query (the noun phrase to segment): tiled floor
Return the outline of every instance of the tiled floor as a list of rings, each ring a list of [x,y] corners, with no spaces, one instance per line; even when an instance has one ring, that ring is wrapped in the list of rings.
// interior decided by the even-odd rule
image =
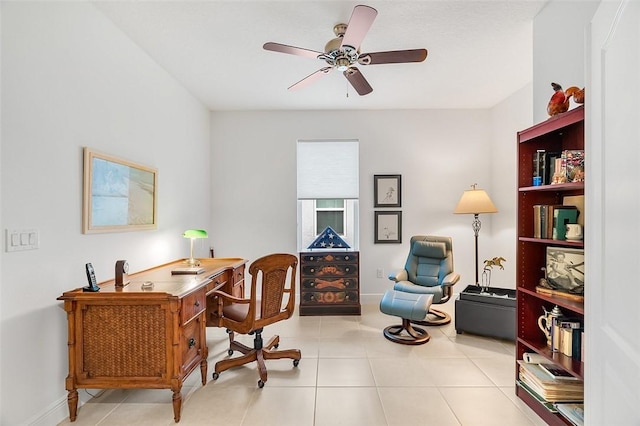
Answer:
[[[182,390],[183,400],[181,425],[268,426],[399,425],[497,425],[545,425],[536,415],[514,396],[514,346],[511,342],[465,334],[457,335],[453,324],[437,327],[427,327],[432,339],[424,345],[410,346],[393,343],[383,337],[382,328],[400,321],[396,318],[379,313],[379,297],[363,297],[362,316],[295,317],[265,329],[264,338],[278,333],[281,338],[280,348],[301,348],[303,358],[295,369],[290,360],[268,361],[268,380],[263,390],[257,387],[258,375],[254,364],[223,372],[217,381],[210,380],[215,362],[227,356],[227,335],[223,329],[208,328],[209,364],[208,384],[202,387],[198,369],[189,376]],[[174,425],[170,390],[108,390],[81,407],[75,425]],[[455,304],[452,300],[439,307],[453,314]],[[59,425],[72,424],[67,419]]]

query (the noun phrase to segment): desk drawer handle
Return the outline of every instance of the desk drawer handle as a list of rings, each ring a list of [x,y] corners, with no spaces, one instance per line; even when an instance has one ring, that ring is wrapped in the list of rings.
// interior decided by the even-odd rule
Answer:
[[[196,340],[194,338],[190,338],[188,341],[188,346],[189,348],[193,348],[196,344]]]
[[[197,308],[198,306],[199,308],[200,304],[199,300],[196,300],[194,304]]]

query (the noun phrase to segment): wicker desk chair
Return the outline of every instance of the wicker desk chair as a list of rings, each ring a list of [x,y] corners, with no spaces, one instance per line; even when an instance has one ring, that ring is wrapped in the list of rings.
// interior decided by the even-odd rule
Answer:
[[[248,269],[252,277],[250,299],[237,298],[220,291],[213,292],[219,299],[218,312],[220,319],[220,326],[228,329],[230,346],[227,354],[231,356],[235,350],[240,351],[242,356],[223,360],[216,363],[213,375],[214,381],[219,378],[220,373],[228,369],[257,361],[259,374],[258,386],[262,388],[267,381],[267,369],[264,360],[287,358],[293,359],[293,366],[297,366],[301,357],[301,351],[297,349],[277,350],[279,343],[279,336],[274,336],[264,345],[262,337],[263,327],[290,318],[294,312],[295,302],[295,280],[298,261],[296,256],[289,254],[271,254],[255,260]],[[252,348],[236,341],[235,333],[254,335],[254,344]]]

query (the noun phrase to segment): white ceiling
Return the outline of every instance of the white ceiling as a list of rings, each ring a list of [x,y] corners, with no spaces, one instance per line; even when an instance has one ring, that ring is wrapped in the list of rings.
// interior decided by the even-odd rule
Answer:
[[[324,61],[262,50],[262,45],[269,41],[320,51],[333,36],[333,25],[342,22],[347,23],[357,2],[328,0],[312,1],[139,1],[95,2],[95,6],[195,96],[212,110],[295,110],[481,108],[491,107],[532,81],[532,20],[547,0],[472,1],[461,0],[371,1],[364,3],[377,9],[378,15],[362,44],[361,52],[427,48],[429,57],[422,63],[358,66],[374,90],[370,95],[358,96],[340,72],[335,70],[322,79],[299,91],[288,91],[287,87],[326,65]]]

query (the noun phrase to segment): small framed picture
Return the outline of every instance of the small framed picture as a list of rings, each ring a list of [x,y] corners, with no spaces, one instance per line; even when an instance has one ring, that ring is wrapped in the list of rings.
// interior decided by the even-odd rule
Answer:
[[[546,249],[546,280],[549,286],[553,289],[567,292],[578,295],[584,294],[584,249],[548,246]]]
[[[374,243],[402,243],[402,211],[375,211],[375,236]]]
[[[401,207],[401,175],[374,175],[374,207]]]

